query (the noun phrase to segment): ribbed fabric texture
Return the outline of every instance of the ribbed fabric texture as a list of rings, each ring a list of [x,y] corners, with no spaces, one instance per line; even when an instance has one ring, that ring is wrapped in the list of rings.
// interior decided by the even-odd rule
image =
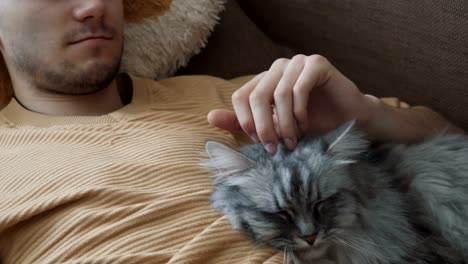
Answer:
[[[230,95],[238,86],[227,81],[204,76],[196,77],[176,77],[158,82],[133,77],[134,91],[132,103],[109,115],[93,117],[52,117],[26,111],[14,99],[0,114],[0,263],[223,263],[282,263],[282,256],[270,250],[254,248],[244,236],[233,230],[227,220],[211,208],[209,201],[212,185],[208,172],[198,165],[203,158],[205,140],[217,140],[233,146],[238,145],[238,139],[229,133],[213,128],[207,124],[206,115],[210,109],[230,107]]]

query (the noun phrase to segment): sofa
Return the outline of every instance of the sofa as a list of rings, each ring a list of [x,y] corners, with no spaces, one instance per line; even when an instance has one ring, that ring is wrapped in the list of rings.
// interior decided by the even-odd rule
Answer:
[[[462,0],[440,1],[431,0],[421,1],[397,0],[392,1],[378,0],[367,1],[363,0],[269,0],[228,0],[225,10],[202,52],[191,59],[187,66],[179,70],[175,75],[192,74],[208,74],[230,79],[239,75],[253,74],[266,70],[274,60],[280,57],[290,57],[296,53],[324,55],[342,72],[360,87],[363,92],[383,97],[396,96],[412,105],[425,105],[431,107],[462,128],[468,130],[468,120],[465,116],[466,109],[465,105],[468,101],[468,27],[468,2]]]

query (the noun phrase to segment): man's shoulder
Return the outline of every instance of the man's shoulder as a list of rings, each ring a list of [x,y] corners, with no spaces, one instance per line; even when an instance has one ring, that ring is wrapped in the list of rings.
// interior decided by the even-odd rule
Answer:
[[[237,84],[225,79],[219,77],[207,75],[187,75],[175,76],[162,79],[153,79],[149,78],[130,75],[135,84],[155,85],[154,86],[158,85],[163,85],[173,87],[177,87],[181,86],[184,87],[188,85],[196,85],[201,83],[206,84],[220,85],[237,86]]]
[[[177,76],[164,79],[156,80],[129,75],[133,80],[134,93],[139,98],[146,101],[152,105],[156,105],[160,108],[169,104],[181,106],[182,104],[186,109],[190,106],[197,106],[202,108],[213,107],[231,109],[232,105],[231,98],[233,93],[252,78],[254,75],[240,77],[229,80],[213,76],[203,75],[189,75]]]
[[[241,86],[237,83],[228,80],[213,76],[203,75],[185,75],[183,76],[178,76],[157,80],[132,76],[131,77],[133,81],[133,85],[135,89],[142,89],[146,90],[150,93],[157,93],[161,95],[165,90],[168,94],[172,94],[180,98],[186,96],[190,97],[195,96],[194,97],[207,95],[215,93],[224,97],[230,96],[236,90]]]
[[[232,92],[239,88],[253,78],[256,75],[247,75],[238,77],[231,79],[226,79],[219,77],[208,75],[183,75],[170,77],[163,79],[153,79],[149,78],[130,75],[133,81],[135,86],[147,86],[151,88],[157,87],[158,85],[162,85],[168,87],[178,88],[195,87],[200,87],[205,89],[208,87],[214,87],[218,89],[223,89]]]

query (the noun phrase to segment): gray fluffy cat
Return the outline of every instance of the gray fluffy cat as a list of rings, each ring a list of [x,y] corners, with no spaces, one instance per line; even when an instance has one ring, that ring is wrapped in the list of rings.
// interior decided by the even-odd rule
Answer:
[[[410,145],[389,145],[372,149],[361,133],[354,128],[354,122],[349,122],[325,135],[301,140],[295,150],[289,152],[281,145],[275,155],[268,154],[260,144],[246,146],[237,151],[212,141],[205,145],[210,159],[204,165],[213,169],[215,188],[211,198],[213,206],[227,216],[234,228],[244,231],[257,244],[275,248],[285,253],[286,262],[299,264],[306,263],[320,264],[327,263],[375,263],[384,264],[417,263],[468,263],[468,137],[460,135],[440,135],[420,144]]]

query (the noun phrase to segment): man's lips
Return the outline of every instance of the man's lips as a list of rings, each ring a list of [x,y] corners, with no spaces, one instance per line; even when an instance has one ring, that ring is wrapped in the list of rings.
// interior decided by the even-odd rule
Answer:
[[[70,42],[69,44],[71,45],[80,43],[92,40],[97,40],[95,41],[104,40],[102,41],[108,40],[112,40],[112,37],[106,36],[88,36],[90,37],[85,37],[75,41]]]

